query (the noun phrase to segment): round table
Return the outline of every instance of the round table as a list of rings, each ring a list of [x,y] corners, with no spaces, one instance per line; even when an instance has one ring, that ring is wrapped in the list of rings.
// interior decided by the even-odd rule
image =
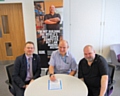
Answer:
[[[76,77],[64,74],[55,74],[56,78],[61,80],[62,84],[62,89],[60,90],[48,90],[48,85],[49,75],[43,76],[35,80],[31,83],[29,85],[26,89],[24,95],[25,96],[87,96],[88,92],[88,90],[84,82]]]

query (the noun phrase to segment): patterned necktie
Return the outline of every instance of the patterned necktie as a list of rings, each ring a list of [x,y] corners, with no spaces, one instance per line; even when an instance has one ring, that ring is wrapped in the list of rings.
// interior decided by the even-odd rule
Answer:
[[[32,78],[33,77],[32,66],[32,57],[29,57],[28,60],[29,65],[30,67],[29,66],[30,70],[29,69],[30,72],[30,77]]]

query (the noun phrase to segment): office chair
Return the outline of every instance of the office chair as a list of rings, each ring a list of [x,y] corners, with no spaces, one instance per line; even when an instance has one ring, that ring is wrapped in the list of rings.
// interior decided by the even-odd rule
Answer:
[[[110,79],[110,84],[108,86],[108,96],[110,96],[110,95],[113,91],[113,85],[115,84],[115,80],[113,80],[114,76],[115,69],[115,65],[110,64],[108,65],[109,69],[109,73]]]
[[[120,62],[118,61],[118,57],[117,57],[120,53],[120,44],[114,44],[110,45],[110,55],[112,64],[115,64],[116,68],[119,69],[120,69]]]
[[[8,78],[9,79],[4,82],[8,85],[9,89],[9,91],[13,94],[11,95],[15,95],[15,91],[12,84],[12,74],[14,66],[14,64],[12,64],[5,66],[5,67]]]
[[[46,75],[50,74],[49,73],[49,69],[46,70]]]

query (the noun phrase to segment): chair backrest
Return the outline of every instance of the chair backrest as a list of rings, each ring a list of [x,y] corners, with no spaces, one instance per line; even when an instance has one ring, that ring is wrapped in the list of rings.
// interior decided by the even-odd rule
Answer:
[[[49,73],[49,69],[46,70],[46,75],[50,74]]]
[[[114,44],[110,46],[110,50],[113,50],[114,51],[116,55],[120,54],[120,44]]]
[[[111,60],[112,64],[116,65],[120,65],[119,61],[118,63],[118,57],[116,56],[120,54],[120,44],[112,44],[114,45],[110,45],[110,52]]]
[[[115,69],[115,65],[108,64],[110,65],[108,65],[109,67],[109,73],[110,79],[109,77],[110,81],[108,86],[107,95],[107,96],[111,96],[110,95],[113,91],[113,85],[115,84],[115,80],[113,80],[114,76]]]
[[[14,65],[15,64],[11,64],[6,66],[6,70],[8,77],[9,83],[12,84],[12,76]]]
[[[111,81],[112,83],[113,81],[115,69],[115,66],[111,64],[107,65],[109,66],[109,73]]]

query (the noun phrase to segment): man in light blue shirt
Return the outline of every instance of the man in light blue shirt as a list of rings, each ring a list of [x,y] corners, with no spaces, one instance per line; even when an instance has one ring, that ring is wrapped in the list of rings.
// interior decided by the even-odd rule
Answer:
[[[68,47],[68,42],[64,40],[63,40],[62,41],[61,40],[59,44],[58,48],[59,46],[58,50],[54,51],[51,56],[49,63],[49,66],[50,80],[54,81],[55,80],[56,80],[54,73],[57,74],[68,74],[74,76],[76,74],[77,68],[77,64],[74,58],[68,50],[69,46]]]

